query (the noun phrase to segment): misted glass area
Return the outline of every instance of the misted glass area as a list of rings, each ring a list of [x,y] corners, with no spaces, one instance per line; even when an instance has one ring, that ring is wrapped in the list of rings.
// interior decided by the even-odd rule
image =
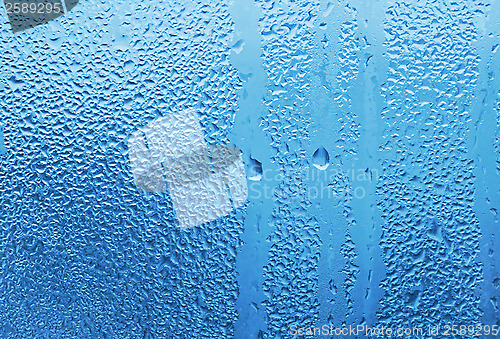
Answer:
[[[500,337],[500,223],[500,2],[491,0],[206,0],[188,1],[166,0],[4,0],[0,13],[0,338],[493,338]]]

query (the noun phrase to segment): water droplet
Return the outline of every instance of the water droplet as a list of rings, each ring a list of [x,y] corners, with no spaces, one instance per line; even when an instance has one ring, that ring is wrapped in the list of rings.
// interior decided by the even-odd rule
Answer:
[[[313,155],[313,157],[312,162],[315,167],[320,170],[325,170],[329,165],[329,155],[326,149],[322,147],[321,147],[317,149]]]
[[[262,171],[262,165],[258,160],[251,158],[250,159],[249,172],[248,179],[254,181],[260,181],[262,178],[263,169]]]

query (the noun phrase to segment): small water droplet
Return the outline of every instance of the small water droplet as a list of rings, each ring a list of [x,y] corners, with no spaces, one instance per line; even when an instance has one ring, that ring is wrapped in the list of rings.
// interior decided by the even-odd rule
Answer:
[[[260,181],[262,178],[263,169],[262,171],[262,165],[258,160],[251,158],[250,159],[249,170],[249,174],[248,179],[254,181]]]
[[[329,165],[329,155],[326,149],[322,147],[320,147],[314,152],[312,162],[315,167],[320,170],[325,170]]]

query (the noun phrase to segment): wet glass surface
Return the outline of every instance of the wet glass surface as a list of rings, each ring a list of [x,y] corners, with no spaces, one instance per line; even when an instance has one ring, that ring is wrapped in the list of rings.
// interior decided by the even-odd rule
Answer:
[[[217,338],[376,337],[372,329],[411,330],[414,338],[462,337],[498,338],[500,289],[499,255],[500,163],[500,2],[475,0],[375,1],[146,1],[64,1],[64,15],[41,15],[35,23],[8,14],[10,0],[5,0],[1,15],[0,112],[0,338]],[[151,145],[150,125],[184,112],[196,112],[196,119],[182,128],[164,128]],[[200,164],[191,166],[190,154],[198,154]]]

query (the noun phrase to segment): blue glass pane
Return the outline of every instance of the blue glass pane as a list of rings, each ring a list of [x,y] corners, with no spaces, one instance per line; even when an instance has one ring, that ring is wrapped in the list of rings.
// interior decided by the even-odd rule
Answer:
[[[252,0],[182,2],[178,1],[4,0],[0,24],[0,194],[0,337],[5,338],[388,338],[500,337],[499,209],[500,205],[500,3],[489,0],[322,1]]]

